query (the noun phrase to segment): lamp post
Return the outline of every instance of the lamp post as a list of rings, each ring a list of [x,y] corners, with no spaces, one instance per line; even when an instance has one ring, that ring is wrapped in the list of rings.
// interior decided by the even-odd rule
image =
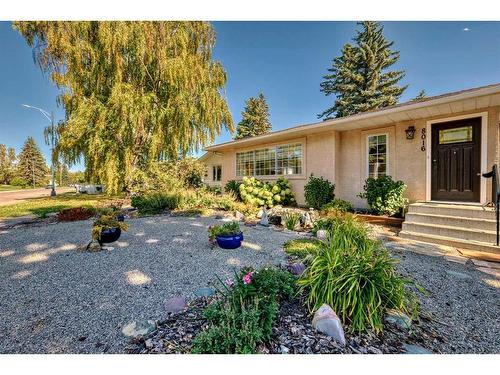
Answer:
[[[53,110],[50,114],[49,112],[37,107],[31,106],[26,104],[22,104],[22,106],[28,108],[37,110],[41,113],[50,121],[51,125],[50,129],[51,151],[51,164],[52,186],[51,195],[52,197],[56,196],[55,185],[55,180],[54,159],[53,161],[54,155],[54,115]]]

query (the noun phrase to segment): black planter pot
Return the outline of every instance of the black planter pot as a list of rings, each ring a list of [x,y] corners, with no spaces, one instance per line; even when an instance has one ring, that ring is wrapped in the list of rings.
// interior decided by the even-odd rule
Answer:
[[[110,243],[114,242],[118,240],[121,234],[121,229],[118,227],[114,228],[112,228],[103,230],[101,233],[100,239],[98,239],[99,244],[101,245],[105,243]]]

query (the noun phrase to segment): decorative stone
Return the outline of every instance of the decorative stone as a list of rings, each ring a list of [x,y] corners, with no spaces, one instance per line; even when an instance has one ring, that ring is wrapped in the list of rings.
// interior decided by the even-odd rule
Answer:
[[[326,240],[327,236],[327,230],[326,230],[321,229],[317,231],[316,236],[319,240]]]
[[[165,301],[165,308],[167,312],[169,312],[176,313],[184,310],[187,306],[186,299],[183,297],[175,297],[169,299]]]
[[[323,304],[315,313],[312,322],[312,326],[317,330],[333,338],[337,342],[343,346],[345,346],[346,342],[342,325],[339,318],[331,307],[327,304]]]
[[[289,268],[291,273],[295,275],[299,276],[304,272],[306,268],[304,264],[300,262],[299,263],[295,263],[291,264]]]
[[[470,275],[463,273],[450,270],[446,270],[446,273],[451,276],[453,276],[459,278],[463,280],[469,280],[473,278]]]
[[[260,220],[259,224],[262,226],[268,227],[269,225],[268,217],[267,214],[266,210],[263,210],[263,213]]]
[[[195,291],[195,295],[198,297],[209,297],[214,295],[215,293],[216,292],[212,289],[208,287],[202,287]]]
[[[265,211],[264,209],[259,209],[259,210],[256,216],[257,216],[258,219],[261,219]]]
[[[93,240],[95,241],[90,242],[86,247],[86,251],[93,252],[97,252],[102,250],[102,248],[98,241]]]
[[[235,218],[239,221],[245,221],[245,215],[242,213],[238,211],[235,211]]]
[[[311,228],[313,227],[313,223],[310,215],[309,212],[306,212],[302,214],[301,219],[301,223],[304,228]]]
[[[133,321],[125,325],[122,329],[122,334],[127,337],[134,337],[143,336],[147,335],[152,332],[156,329],[156,322],[152,320],[139,320],[137,321]]]
[[[418,345],[408,344],[404,343],[403,346],[406,352],[405,354],[432,354],[434,353],[425,348]]]
[[[289,348],[283,345],[280,345],[280,350],[281,354],[289,354]]]
[[[389,309],[385,317],[385,321],[388,323],[395,325],[401,329],[405,330],[410,328],[411,324],[411,319],[405,314],[399,311],[393,309]]]

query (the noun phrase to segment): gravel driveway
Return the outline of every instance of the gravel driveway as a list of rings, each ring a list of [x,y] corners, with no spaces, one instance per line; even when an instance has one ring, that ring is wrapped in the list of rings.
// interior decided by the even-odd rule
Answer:
[[[0,353],[82,353],[121,352],[126,341],[120,330],[126,323],[136,319],[160,319],[165,313],[163,302],[168,298],[179,295],[191,297],[196,290],[214,280],[214,274],[232,276],[234,267],[249,265],[257,267],[284,261],[282,244],[294,235],[259,227],[244,227],[245,243],[238,250],[209,249],[206,228],[221,221],[211,218],[193,218],[160,216],[128,220],[130,227],[114,245],[114,250],[91,253],[76,252],[77,247],[88,242],[91,226],[89,221],[0,230]]]

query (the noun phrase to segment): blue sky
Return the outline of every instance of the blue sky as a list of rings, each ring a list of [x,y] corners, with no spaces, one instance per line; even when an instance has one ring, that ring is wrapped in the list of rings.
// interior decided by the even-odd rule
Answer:
[[[228,74],[226,93],[235,124],[239,121],[245,100],[262,92],[266,96],[270,109],[270,118],[274,131],[299,124],[317,122],[316,116],[332,103],[333,98],[324,96],[319,90],[319,85],[333,57],[337,56],[343,44],[350,41],[355,34],[356,22],[214,22],[217,37],[214,58],[221,61]],[[500,22],[383,22],[387,39],[395,41],[394,48],[400,51],[401,59],[395,67],[407,71],[403,83],[410,85],[403,97],[403,101],[413,98],[421,89],[425,89],[428,96],[483,85],[500,82]],[[50,149],[44,144],[43,129],[47,122],[38,112],[24,108],[20,105],[24,103],[50,110],[54,109],[57,118],[63,118],[63,111],[57,107],[56,99],[58,91],[34,63],[31,50],[20,35],[11,28],[10,22],[0,22],[0,45],[2,49],[0,56],[0,143],[15,147],[18,152],[28,135],[33,135],[48,159]],[[217,142],[230,140],[231,136],[225,131],[217,138]],[[73,170],[81,168],[76,165]]]

